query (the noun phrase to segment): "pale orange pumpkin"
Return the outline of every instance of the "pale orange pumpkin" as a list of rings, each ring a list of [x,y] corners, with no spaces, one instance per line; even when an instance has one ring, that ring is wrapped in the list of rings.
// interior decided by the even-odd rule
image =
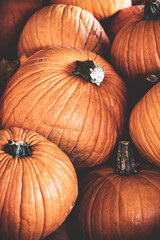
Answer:
[[[89,50],[97,53],[101,55],[106,58],[110,52],[110,42],[104,30],[100,24],[93,16],[90,12],[83,10],[79,7],[74,6],[70,6],[63,4],[53,4],[55,5],[45,7],[35,13],[29,20],[26,24],[21,34],[18,45],[18,56],[21,63],[27,60],[26,59],[39,50],[46,47],[53,46],[66,46],[79,48]]]
[[[11,129],[0,130],[0,184],[1,188],[0,195],[0,238],[4,240],[25,240],[23,239],[32,240],[43,239],[59,227],[71,211],[74,205],[78,192],[77,177],[73,166],[68,157],[55,145],[37,133],[19,128],[9,128]]]
[[[126,86],[124,82],[111,65],[101,57],[95,53],[79,49],[59,47],[51,47],[39,51],[30,57],[19,69],[10,80],[1,99],[0,106],[0,124],[1,128],[7,128],[12,126],[16,126],[35,131],[41,134],[58,145],[70,158],[76,168],[82,168],[97,165],[107,160],[113,149],[116,141],[122,134],[125,126],[125,122],[128,112],[128,94]],[[82,65],[82,69],[78,68]]]
[[[61,3],[69,5],[73,5],[78,6],[92,13],[98,20],[102,20],[103,19],[111,16],[119,10],[125,7],[127,7],[131,6],[131,0],[93,0],[50,0],[51,3]]]
[[[159,100],[160,96],[160,83],[158,83],[148,91],[144,96],[134,107],[131,113],[130,119],[129,122],[129,129],[131,137],[134,143],[139,151],[145,158],[147,160],[153,164],[154,164],[160,167],[160,113],[160,104]]]

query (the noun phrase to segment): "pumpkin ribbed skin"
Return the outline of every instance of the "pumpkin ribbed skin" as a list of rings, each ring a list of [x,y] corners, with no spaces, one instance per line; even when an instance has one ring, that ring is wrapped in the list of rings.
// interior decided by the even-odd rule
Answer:
[[[0,58],[16,59],[17,57],[17,47],[20,34],[24,25],[29,18],[35,11],[43,6],[42,2],[39,0],[22,0],[24,1],[18,0],[1,0],[0,3]]]
[[[85,239],[90,240],[136,240],[149,240],[153,239],[158,240],[160,235],[160,180],[160,169],[148,165],[142,168],[138,174],[127,176],[121,176],[115,173],[114,169],[113,169],[108,166],[104,166],[89,173],[79,184],[79,195],[76,202],[75,221],[77,224],[80,231]]]
[[[120,0],[116,1],[112,0],[75,0],[52,0],[49,2],[58,4],[61,3],[69,5],[73,5],[78,6],[90,12],[99,20],[101,20],[108,17],[112,15],[122,8],[125,4],[125,6],[129,6],[131,5],[131,1],[129,0]]]
[[[79,7],[73,6],[69,6],[62,4],[53,4],[55,5],[45,7],[35,13],[29,20],[26,24],[22,32],[18,45],[18,54],[21,64],[29,57],[34,53],[43,48],[51,46],[66,46],[79,48],[88,50],[93,51],[105,57],[109,56],[110,46],[110,42],[102,27],[98,21],[94,18],[92,14],[87,11],[83,10]]]
[[[78,168],[86,167],[100,164],[109,156],[115,144],[116,140],[123,132],[127,110],[127,90],[126,85],[110,64],[98,55],[92,52],[71,48],[52,47],[42,50],[30,57],[19,69],[9,82],[0,103],[0,122],[1,128],[7,128],[12,126],[16,126],[35,131],[41,134],[58,145],[64,152],[68,154],[74,165]],[[103,81],[99,87],[86,81],[80,77],[76,76],[72,73],[75,69],[77,60],[81,61],[94,60],[96,64],[103,68],[105,72],[105,76]]]
[[[114,40],[112,45],[111,52],[111,56],[112,62],[119,73],[128,80],[128,82],[134,85],[137,91],[139,91],[139,95],[143,95],[154,85],[146,81],[146,77],[150,74],[157,74],[160,70],[160,49],[159,45],[160,33],[160,18],[153,20],[144,20],[144,10],[135,16],[119,31]]]
[[[57,146],[38,134],[30,131],[17,128],[10,128],[12,129],[0,130],[0,183],[1,187],[0,196],[0,214],[1,218],[0,233],[1,239],[6,240],[33,240],[42,239],[58,228],[71,211],[77,196],[78,189],[76,173],[72,164],[68,158]],[[4,147],[8,142],[8,140],[19,141],[27,141],[31,148],[32,155],[23,157],[13,157],[4,151]]]
[[[153,88],[149,90],[143,98],[136,104],[131,113],[130,119],[129,122],[129,128],[130,134],[134,143],[139,151],[145,158],[146,159],[152,163],[160,167],[160,148],[159,150],[160,144],[160,104],[159,100],[160,96],[160,82],[153,87]]]
[[[137,14],[144,9],[144,5],[137,5],[133,6],[130,6],[130,7],[119,10],[118,12],[109,18],[108,18],[104,27],[106,31],[108,36],[109,36],[109,39],[113,41],[113,40],[117,34],[126,24],[129,20]]]

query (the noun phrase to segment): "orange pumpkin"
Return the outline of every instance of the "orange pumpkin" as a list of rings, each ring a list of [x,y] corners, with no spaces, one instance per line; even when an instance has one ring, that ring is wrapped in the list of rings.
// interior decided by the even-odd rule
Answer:
[[[91,171],[79,182],[79,195],[76,204],[76,208],[74,208],[74,222],[77,226],[77,231],[80,231],[85,240],[118,240],[122,239],[129,240],[152,240],[150,239],[158,240],[160,235],[160,169],[148,164],[143,165],[139,164],[139,171],[133,175],[131,170],[129,175],[125,175],[128,171],[128,167],[131,163],[130,149],[128,152],[127,142],[124,142],[120,148],[126,148],[127,151],[120,151],[118,157],[120,157],[120,162],[117,164],[121,174],[115,172],[115,169],[111,166],[102,166]],[[128,164],[126,164],[126,171],[122,171],[124,162],[126,157]]]
[[[130,119],[129,122],[129,129],[131,137],[134,143],[141,154],[150,162],[160,167],[160,138],[159,140],[160,132],[160,104],[159,100],[160,96],[160,83],[157,83],[153,88],[149,90],[146,94],[134,107],[131,113]]]
[[[34,53],[43,48],[50,46],[66,46],[73,47],[90,50],[95,52],[106,57],[109,55],[110,49],[110,43],[108,38],[99,22],[87,11],[83,10],[79,7],[73,6],[69,6],[62,4],[53,4],[55,5],[45,7],[35,13],[29,20],[26,24],[22,32],[18,45],[18,54],[21,64],[29,57]]]
[[[1,218],[0,233],[1,239],[6,240],[12,239],[13,240],[22,239],[33,240],[42,239],[58,228],[69,214],[73,207],[76,199],[78,190],[76,173],[72,164],[66,155],[55,145],[37,133],[17,128],[10,128],[12,129],[0,130],[0,184],[1,188],[0,195],[0,220]]]
[[[131,0],[110,0],[50,0],[51,3],[61,3],[69,5],[75,5],[80,7],[90,12],[99,20],[101,20],[108,17],[112,15],[122,8],[131,6]]]
[[[112,62],[119,73],[122,76],[134,87],[140,97],[144,95],[153,85],[153,83],[146,80],[149,74],[158,74],[160,70],[160,50],[159,46],[160,32],[160,18],[156,15],[160,13],[158,5],[146,1],[145,14],[143,10],[138,14],[131,19],[118,33],[115,38],[112,45],[111,52],[111,56]]]
[[[125,26],[128,21],[137,14],[144,9],[144,5],[137,5],[133,6],[130,6],[130,7],[119,10],[118,12],[109,18],[108,17],[103,25],[105,29],[110,40],[113,41],[113,40],[117,34],[122,28],[124,26]]]
[[[0,106],[0,124],[1,128],[7,128],[13,126],[20,127],[38,132],[59,146],[70,158],[77,168],[87,167],[97,165],[107,160],[114,147],[117,137],[121,136],[123,132],[127,115],[128,101],[127,99],[128,95],[126,85],[110,64],[101,57],[95,53],[79,49],[58,47],[51,47],[39,51],[29,58],[19,69],[10,80],[1,99]]]
[[[0,58],[15,59],[17,58],[17,46],[20,34],[24,25],[31,15],[38,9],[44,6],[44,3],[41,2],[47,2],[44,0],[45,1],[35,0],[22,0],[24,1],[18,0],[1,0],[0,3]]]

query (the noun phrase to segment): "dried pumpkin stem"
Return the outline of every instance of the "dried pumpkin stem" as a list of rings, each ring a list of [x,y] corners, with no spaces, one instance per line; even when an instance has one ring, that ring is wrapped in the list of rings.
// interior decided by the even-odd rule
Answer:
[[[146,0],[144,11],[144,19],[146,20],[155,19],[159,17],[160,17],[160,0]]]
[[[117,161],[116,172],[120,174],[121,175],[129,175],[137,173],[137,171],[135,165],[135,161],[132,147],[130,142],[128,141],[119,141],[118,146]]]
[[[27,144],[27,142],[23,142],[23,141],[16,142],[12,140],[10,140],[9,139],[8,144],[5,145],[4,150],[7,153],[14,157],[22,157],[29,156],[33,155],[31,153],[30,145]]]
[[[104,74],[104,69],[102,68],[93,61],[91,60],[87,60],[89,61],[76,61],[76,69],[73,73],[74,75],[82,77],[84,79],[89,82],[93,84],[95,84],[99,86],[102,81],[103,81],[105,73]]]

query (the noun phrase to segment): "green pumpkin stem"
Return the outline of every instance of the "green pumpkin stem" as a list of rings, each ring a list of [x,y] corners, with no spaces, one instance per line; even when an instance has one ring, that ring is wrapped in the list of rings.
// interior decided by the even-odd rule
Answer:
[[[31,155],[31,150],[30,145],[27,144],[27,142],[23,142],[23,141],[16,142],[12,140],[10,140],[9,139],[8,144],[5,145],[4,150],[7,153],[14,157],[20,157],[31,156],[32,154]]]
[[[119,141],[118,144],[117,161],[116,168],[116,172],[121,175],[131,175],[137,173],[137,170],[135,166],[135,161],[132,147],[130,141]]]
[[[104,69],[102,68],[93,61],[91,60],[87,60],[89,61],[76,61],[76,70],[72,73],[76,76],[79,76],[86,80],[86,81],[99,86],[102,81],[103,81],[105,73],[104,74]]]
[[[144,19],[146,20],[155,19],[159,17],[160,17],[160,0],[146,0],[144,11]]]

